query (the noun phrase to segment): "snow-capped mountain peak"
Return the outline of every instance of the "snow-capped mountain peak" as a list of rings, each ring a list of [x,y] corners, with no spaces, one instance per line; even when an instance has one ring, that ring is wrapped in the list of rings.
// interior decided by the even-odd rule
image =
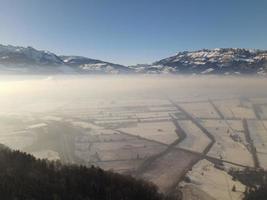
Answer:
[[[0,45],[0,72],[7,73],[106,73],[110,74],[123,73],[127,73],[132,71],[130,68],[120,65],[80,56],[58,56],[55,54],[48,51],[37,50],[31,47],[19,47],[8,45]]]
[[[226,75],[231,74],[237,75],[244,74],[249,74],[266,75],[267,71],[267,51],[254,49],[234,48],[203,49],[194,51],[187,51],[179,52],[173,56],[160,60],[151,64],[139,64],[135,66],[126,66],[80,56],[59,56],[48,51],[43,51],[37,50],[31,47],[19,47],[8,45],[0,45],[0,73],[59,73],[102,74],[121,74],[119,73],[151,74],[222,74]]]
[[[262,70],[266,72],[267,64],[267,51],[257,50],[253,49],[231,48],[217,48],[211,50],[205,49],[194,51],[189,51],[179,52],[174,56],[153,63],[154,66],[160,65],[163,68],[173,68],[176,72],[189,74],[187,73],[207,74],[205,73],[220,74],[226,74],[224,73],[233,74],[251,74],[262,73]]]

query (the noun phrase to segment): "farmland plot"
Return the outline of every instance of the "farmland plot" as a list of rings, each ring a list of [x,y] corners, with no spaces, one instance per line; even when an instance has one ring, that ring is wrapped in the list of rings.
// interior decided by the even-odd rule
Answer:
[[[78,157],[86,162],[107,161],[128,160],[145,159],[153,155],[157,154],[166,149],[167,146],[145,140],[140,139],[136,137],[116,133],[114,134],[106,134],[95,136],[94,137],[86,135],[81,138],[82,136],[76,139],[75,146],[75,152]]]
[[[216,199],[212,197],[208,194],[202,190],[198,187],[191,184],[188,184],[184,186],[181,189],[183,197],[183,199],[188,200],[216,200]]]
[[[43,151],[32,152],[31,154],[35,157],[39,159],[46,159],[51,161],[60,160],[60,157],[58,152],[51,150],[41,150]]]
[[[255,104],[267,104],[267,98],[265,97],[252,97],[254,98],[250,98],[250,101]]]
[[[219,100],[213,101],[213,102],[223,115],[226,118],[231,118],[229,119],[235,118],[235,116],[232,110],[233,107],[237,107],[240,106],[240,100],[238,99],[230,99],[226,100]]]
[[[167,112],[176,111],[177,110],[176,107],[169,105],[164,105],[166,106],[162,105],[160,106],[150,106],[147,108],[151,111],[157,112],[158,111],[163,111]]]
[[[232,107],[231,109],[233,113],[235,118],[242,119],[242,118],[251,119],[256,119],[256,117],[254,111],[253,112],[252,108],[237,106],[239,107]]]
[[[254,111],[253,111],[251,103],[246,101],[247,102],[242,101],[241,103],[239,99],[229,99],[227,100],[220,100],[214,101],[214,103],[218,108],[226,119],[244,119],[242,118],[251,119],[256,119],[256,117]]]
[[[147,168],[141,173],[141,177],[156,184],[161,192],[167,192],[175,186],[188,167],[197,159],[196,155],[179,150],[175,149],[173,149],[173,150],[162,156],[158,158],[151,163],[148,168]]]
[[[196,187],[205,192],[217,200],[227,200],[225,199],[239,200],[243,199],[243,193],[245,190],[245,186],[239,182],[238,181],[234,181],[230,175],[226,172],[221,170],[214,167],[214,164],[206,160],[201,160],[195,165],[194,166],[192,170],[187,173],[187,177],[189,177],[189,183],[184,182],[179,185],[183,186],[188,185],[192,185]],[[235,186],[236,190],[234,193],[232,190],[233,186]]]
[[[170,114],[171,113],[175,113],[175,111],[171,111],[169,112],[152,112],[138,113],[136,114],[136,118],[141,119],[139,120],[146,119],[152,119],[163,118],[169,120],[167,119],[171,119]]]
[[[213,108],[209,102],[204,102],[198,103],[199,102],[195,103],[188,103],[178,104],[188,112],[192,114],[195,118],[212,118],[219,119],[220,117],[217,113],[215,109]]]
[[[147,158],[151,156],[159,153],[165,149],[165,146],[155,143],[147,141],[137,139],[135,140],[129,140],[116,142],[116,141],[112,142],[108,142],[94,143],[91,148],[92,153],[93,152],[97,152],[98,155],[100,160],[127,160],[134,159]]]
[[[250,134],[250,136],[256,149],[256,150],[260,165],[262,168],[267,169],[267,135],[266,122],[255,120],[248,120],[248,126]]]
[[[225,122],[229,127],[232,131],[240,132],[244,132],[244,128],[241,120],[225,120]],[[245,141],[245,135],[243,134],[239,135],[243,138],[243,141]]]
[[[5,145],[13,149],[19,150],[23,150],[26,147],[30,146],[35,141],[36,135],[30,131],[22,130],[23,131],[18,131],[12,132],[5,134],[0,134],[0,143]]]
[[[208,151],[208,155],[214,157],[225,160],[238,163],[247,166],[253,166],[253,161],[251,153],[249,151],[246,146],[247,144],[245,137],[244,132],[240,131],[238,131],[230,126],[231,124],[236,126],[235,128],[239,129],[242,125],[242,121],[238,120],[229,120],[232,122],[228,123],[227,121],[219,120],[203,120],[202,123],[205,128],[214,136],[216,141],[209,152]],[[235,159],[238,158],[240,159]]]
[[[38,129],[38,125],[41,123],[37,123],[36,120],[31,119],[29,116],[24,116],[20,118],[17,116],[8,115],[6,116],[0,116],[0,143],[1,143],[13,149],[22,150],[26,147],[29,146],[35,141],[36,137],[35,130],[33,129]]]
[[[201,152],[202,153],[207,146],[208,146],[211,141],[210,140],[192,121],[188,120],[179,120],[178,122],[181,127],[186,133],[186,137],[182,142],[178,144],[178,147],[190,150],[197,152]]]
[[[178,139],[178,136],[176,132],[175,133],[176,128],[174,124],[170,121],[165,121],[167,122],[153,122],[143,123],[139,123],[135,126],[124,128],[119,129],[119,130],[130,134],[133,135],[139,136],[143,138],[156,141],[162,143],[166,144],[170,144],[174,142],[174,141]]]
[[[134,160],[121,160],[115,161],[117,160],[111,161],[99,161],[95,163],[98,166],[105,170],[110,170],[115,172],[129,174],[134,173],[137,169],[144,161],[145,160],[140,159],[136,159]]]
[[[124,126],[124,124],[129,124],[136,123],[139,121],[136,119],[104,119],[106,120],[101,120],[95,121],[95,124],[101,126],[106,127],[113,126],[118,127],[116,126],[120,127],[118,126]]]
[[[267,119],[267,105],[262,105],[260,106],[259,107],[261,112],[259,112],[259,114],[262,120],[263,119]]]

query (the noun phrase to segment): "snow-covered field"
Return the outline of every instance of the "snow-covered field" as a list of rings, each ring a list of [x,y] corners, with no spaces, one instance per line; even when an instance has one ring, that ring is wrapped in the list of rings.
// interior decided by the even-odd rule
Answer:
[[[146,159],[151,156],[157,154],[166,149],[166,146],[156,143],[145,140],[143,140],[140,138],[118,133],[114,131],[110,134],[101,134],[97,135],[88,133],[84,135],[76,137],[75,144],[75,153],[78,157],[86,162],[106,161],[129,160],[133,160]]]
[[[129,134],[139,136],[143,138],[156,141],[162,143],[166,144],[170,144],[174,142],[174,141],[178,139],[178,136],[176,132],[175,133],[176,128],[174,124],[170,121],[166,121],[168,122],[163,122],[143,123],[139,123],[135,126],[130,127],[126,128],[118,129]]]
[[[247,166],[253,166],[253,162],[251,154],[247,148],[247,144],[243,130],[239,131],[242,126],[242,121],[238,120],[231,120],[227,121],[221,120],[202,120],[203,125],[215,138],[216,142],[208,153],[210,156],[229,161],[238,163]],[[237,129],[233,126],[231,124],[235,125]]]
[[[223,199],[239,199],[244,188],[240,183],[233,181],[225,170],[215,168],[213,163],[222,161],[225,168],[231,165],[239,168],[238,164],[253,166],[251,154],[247,147],[242,120],[248,119],[251,137],[256,148],[261,167],[267,169],[267,121],[262,120],[267,117],[267,79],[227,78],[217,77],[147,76],[129,77],[125,76],[107,77],[103,76],[65,77],[30,77],[29,81],[26,77],[13,81],[9,77],[0,81],[0,142],[14,149],[18,149],[32,154],[39,158],[60,159],[64,162],[99,166],[107,170],[137,175],[155,183],[161,191],[165,192],[176,186],[186,172],[191,180],[191,189],[208,198]],[[202,153],[212,142],[206,134],[181,110],[175,104],[179,105],[197,120],[216,140],[207,155],[218,159],[203,160],[195,164],[198,159],[204,159]],[[184,140],[177,144],[183,137],[178,137],[174,118],[186,134]],[[237,192],[232,192],[232,185],[236,186]],[[248,88],[248,82],[253,84]],[[255,115],[257,108],[259,112]],[[221,118],[220,113],[225,117]]]
[[[194,117],[199,118],[213,118],[218,119],[220,118],[217,113],[214,109],[210,104],[209,102],[203,102],[199,103],[188,103],[178,104],[188,112],[191,113]]]
[[[226,172],[222,170],[215,168],[213,163],[210,162],[206,160],[201,160],[195,165],[194,166],[192,170],[187,173],[187,177],[189,177],[190,183],[183,182],[179,185],[183,186],[188,185],[193,185],[205,192],[216,199],[217,200],[241,200],[243,197],[243,193],[245,190],[245,186],[239,182],[238,181],[234,181],[230,175]],[[235,187],[237,191],[232,191],[233,187]]]
[[[192,121],[188,120],[180,120],[178,122],[181,127],[186,133],[187,134],[185,139],[179,144],[177,146],[181,148],[187,149],[193,151],[202,153],[207,146],[208,146],[211,141],[210,140]]]
[[[58,152],[51,150],[44,150],[42,151],[32,152],[32,156],[33,154],[36,158],[41,159],[45,159],[53,161],[58,160],[60,160],[60,156],[59,156]]]
[[[23,150],[26,147],[32,144],[35,140],[35,136],[31,132],[22,130],[24,131],[13,132],[5,134],[0,134],[0,143],[1,143],[13,149],[19,150]]]
[[[105,170],[109,170],[120,173],[124,173],[128,174],[137,170],[144,161],[145,160],[140,159],[138,160],[125,160],[103,161],[97,162],[97,165],[103,169]]]
[[[142,172],[141,177],[145,178],[145,179],[154,183],[158,186],[161,192],[168,192],[172,187],[176,186],[177,182],[181,177],[186,170],[190,165],[196,158],[196,156],[192,154],[186,153],[182,151],[174,149],[161,157],[153,161],[149,167]]]
[[[265,119],[266,121],[267,117],[267,104],[265,105],[261,105],[260,108],[261,112],[259,112],[259,114],[261,117],[261,119]]]
[[[252,140],[256,149],[256,150],[260,165],[262,168],[267,169],[267,132],[266,125],[267,125],[266,121],[250,120],[248,120],[248,126]]]
[[[232,119],[236,118],[237,119],[244,119],[242,118],[251,119],[255,119],[256,117],[251,105],[252,104],[246,104],[240,102],[240,99],[228,99],[226,100],[218,100],[214,101],[214,103],[218,108],[225,118]]]

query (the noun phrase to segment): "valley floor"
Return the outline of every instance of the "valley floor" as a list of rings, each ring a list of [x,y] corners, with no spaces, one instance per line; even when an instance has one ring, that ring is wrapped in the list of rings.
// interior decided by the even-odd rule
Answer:
[[[76,98],[79,103],[51,101],[47,99],[43,101],[34,101],[27,104],[15,111],[0,113],[0,142],[14,149],[28,152],[39,158],[46,158],[50,160],[60,160],[65,163],[80,164],[89,166],[95,165],[104,169],[143,178],[156,184],[162,193],[171,193],[181,190],[184,199],[210,199],[227,200],[242,199],[242,194],[246,187],[232,177],[227,173],[231,169],[257,168],[267,169],[267,97],[263,95],[259,96],[252,95],[245,97],[235,94],[221,94],[207,97],[205,93],[200,95],[195,94],[190,96],[183,96],[175,95],[171,97],[162,96],[157,98],[147,98],[141,95],[127,98],[114,97],[97,99],[85,97]]]

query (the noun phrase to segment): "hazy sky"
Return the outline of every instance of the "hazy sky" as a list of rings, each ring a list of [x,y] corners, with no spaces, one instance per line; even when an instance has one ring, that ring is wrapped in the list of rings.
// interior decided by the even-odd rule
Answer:
[[[60,54],[72,54],[85,56],[123,64],[148,63],[173,54],[179,51],[205,48],[228,47],[238,47],[267,49],[267,0],[261,0],[0,0],[0,44],[6,44],[28,46],[51,51]]]

